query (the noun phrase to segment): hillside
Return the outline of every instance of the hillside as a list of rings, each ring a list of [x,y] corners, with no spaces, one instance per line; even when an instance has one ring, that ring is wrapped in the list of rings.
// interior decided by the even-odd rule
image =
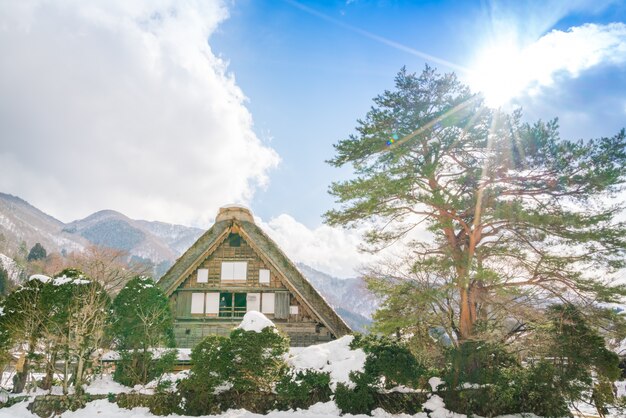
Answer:
[[[0,252],[10,255],[15,254],[22,242],[26,243],[27,248],[31,248],[36,242],[40,242],[48,251],[63,251],[70,252],[76,250],[81,250],[90,243],[87,239],[63,231],[65,225],[60,221],[36,208],[20,198],[9,194],[0,193],[0,243],[3,247]]]
[[[0,232],[2,236],[0,252],[9,255],[14,255],[23,241],[30,249],[36,242],[40,242],[48,252],[65,252],[80,251],[89,245],[98,245],[127,251],[131,255],[157,264],[161,263],[170,264],[202,234],[203,230],[185,226],[131,219],[118,212],[110,210],[100,211],[81,219],[66,224],[43,212],[22,199],[8,194],[0,193]]]

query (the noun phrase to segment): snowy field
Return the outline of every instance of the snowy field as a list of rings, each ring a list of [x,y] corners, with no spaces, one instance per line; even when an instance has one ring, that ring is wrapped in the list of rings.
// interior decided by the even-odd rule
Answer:
[[[331,342],[307,347],[292,347],[286,359],[287,363],[295,370],[310,369],[329,373],[331,378],[331,386],[334,390],[338,382],[353,385],[349,378],[350,371],[362,371],[367,357],[362,349],[351,350],[350,345],[354,336],[346,336]],[[334,401],[316,404],[305,410],[273,411],[264,416],[241,409],[227,411],[219,415],[210,415],[217,418],[240,418],[264,417],[285,418],[360,417],[364,418],[368,415],[342,415]],[[96,417],[127,418],[135,418],[156,417],[146,408],[123,409],[105,399],[91,402],[84,408],[73,412],[69,411],[61,416],[71,418],[92,418]],[[86,388],[86,392],[95,395],[102,395],[134,392],[152,395],[159,381],[151,382],[144,386],[127,387],[113,381],[111,375],[105,374],[94,378]],[[405,417],[428,418],[468,418],[463,414],[457,414],[446,409],[443,400],[432,392],[423,406],[424,412],[413,415],[401,414],[391,414],[381,409],[374,410],[371,416],[379,418],[398,418]],[[255,312],[248,312],[239,327],[247,330],[258,332],[265,327],[275,325],[262,314]],[[38,417],[26,409],[29,403],[25,401],[0,410],[0,418],[33,418]],[[160,379],[174,382],[185,377],[189,371],[166,374]],[[589,406],[580,405],[581,417],[597,417],[595,410]],[[500,418],[538,418],[533,414],[502,415]],[[618,382],[618,396],[626,396],[626,382]],[[429,381],[431,389],[435,391],[441,380],[433,376]],[[182,359],[189,360],[189,350],[181,350],[178,355]],[[38,390],[29,396],[45,395],[51,392]],[[414,389],[399,387],[393,390],[404,392],[413,391]],[[52,394],[62,394],[61,387],[54,387]],[[619,414],[611,414],[605,418],[626,418]],[[116,352],[105,354],[105,358],[116,358]]]

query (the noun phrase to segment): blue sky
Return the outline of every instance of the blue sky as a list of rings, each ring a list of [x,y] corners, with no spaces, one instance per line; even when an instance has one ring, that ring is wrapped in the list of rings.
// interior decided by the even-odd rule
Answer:
[[[134,219],[157,220],[209,228],[219,207],[233,202],[250,206],[263,226],[293,259],[339,276],[350,276],[367,257],[357,251],[360,233],[322,225],[322,214],[334,204],[327,192],[330,182],[350,177],[350,169],[333,169],[324,162],[333,156],[333,144],[346,137],[372,105],[372,98],[393,86],[393,78],[402,66],[419,73],[427,62],[441,71],[454,71],[475,90],[484,90],[489,103],[509,110],[521,105],[528,120],[560,118],[562,137],[575,139],[615,135],[626,123],[626,2],[605,0],[503,1],[341,1],[297,2],[293,0],[66,0],[62,2],[23,0],[0,4],[0,191],[19,196],[66,223],[103,209],[115,209]]]
[[[210,42],[215,51],[229,62],[229,68],[249,100],[247,105],[253,115],[256,134],[278,152],[283,162],[272,172],[267,190],[257,192],[252,202],[255,212],[266,219],[286,211],[312,228],[321,222],[320,215],[334,203],[326,190],[331,181],[345,177],[348,172],[329,167],[324,161],[333,155],[332,144],[347,136],[354,128],[356,119],[365,115],[373,97],[393,85],[393,77],[403,65],[412,71],[421,71],[426,62],[442,71],[456,71],[462,79],[467,76],[463,71],[392,46],[392,42],[468,69],[483,46],[498,36],[499,24],[505,21],[518,29],[523,42],[533,42],[551,30],[565,30],[588,23],[602,24],[626,21],[626,5],[622,2],[601,4],[597,3],[528,2],[410,1],[333,1],[311,2],[246,0],[237,2],[230,9],[230,16],[212,37]],[[596,68],[575,78],[565,76],[561,81],[536,97],[519,98],[516,103],[523,106],[528,118],[550,118],[561,115],[564,135],[594,136],[615,134],[625,123],[626,73],[623,65]],[[591,121],[580,126],[580,118],[569,119],[569,114],[588,111]],[[606,108],[606,98],[614,98],[619,104]],[[373,37],[385,38],[389,44]]]

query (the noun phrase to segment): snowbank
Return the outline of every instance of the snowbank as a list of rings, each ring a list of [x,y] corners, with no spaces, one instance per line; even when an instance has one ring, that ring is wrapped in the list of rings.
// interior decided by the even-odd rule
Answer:
[[[253,331],[259,333],[266,327],[270,327],[275,329],[274,323],[270,320],[263,314],[257,311],[248,311],[244,316],[241,323],[237,328],[242,329],[246,331]]]
[[[175,350],[177,351],[177,361],[190,361],[191,357],[191,348],[152,348],[148,350],[152,353],[152,359],[159,359],[165,353]],[[120,360],[121,356],[118,351],[111,350],[106,352],[102,355],[101,360],[106,362],[109,361],[116,361]]]
[[[299,370],[313,369],[313,370],[330,373],[331,382],[333,386],[340,382],[351,385],[349,378],[350,371],[363,371],[366,355],[362,349],[351,350],[349,346],[354,337],[350,335],[348,335],[334,341],[302,348],[291,348],[287,361],[294,369]]]
[[[99,395],[111,393],[117,394],[130,392],[132,388],[122,385],[114,381],[111,375],[104,375],[100,376],[96,376],[90,383],[88,387],[86,387],[85,391],[90,394],[95,395]]]

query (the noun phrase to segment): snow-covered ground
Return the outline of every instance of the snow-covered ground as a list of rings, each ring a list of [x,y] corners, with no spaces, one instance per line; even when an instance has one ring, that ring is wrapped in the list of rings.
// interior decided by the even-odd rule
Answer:
[[[353,350],[349,348],[354,336],[346,336],[332,342],[301,348],[291,348],[286,358],[287,363],[295,370],[310,369],[330,373],[332,387],[339,382],[350,384],[349,375],[351,371],[362,371],[367,356],[361,349]],[[260,417],[283,418],[319,418],[326,417],[365,418],[367,415],[342,415],[333,401],[318,403],[305,410],[273,411],[266,415],[257,414],[244,410],[230,410],[218,415],[210,415],[216,418],[247,418]],[[146,408],[123,409],[105,399],[91,402],[84,408],[73,412],[69,411],[61,416],[71,418],[92,418],[97,416],[105,418],[139,418],[156,417]],[[446,409],[443,400],[432,392],[423,406],[425,411],[414,415],[400,414],[390,414],[380,408],[372,412],[372,416],[378,418],[468,418],[463,414],[457,414]],[[155,380],[144,386],[127,387],[113,381],[111,375],[105,374],[94,378],[86,388],[86,392],[95,395],[117,394],[133,392],[147,394],[153,393],[159,381]],[[272,322],[260,313],[245,316],[240,327],[246,330],[258,332],[267,326],[273,326]],[[27,408],[28,402],[21,402],[10,407],[0,409],[0,418],[37,418]],[[174,383],[187,375],[188,371],[176,373],[168,373],[158,380],[167,380]],[[499,418],[539,418],[533,414],[503,415]],[[441,380],[434,377],[428,382],[435,393]],[[626,394],[626,382],[618,382],[618,394]],[[584,412],[586,417],[594,417],[594,410],[586,408]],[[39,390],[29,396],[43,395],[49,392]],[[179,355],[189,359],[189,349]],[[54,388],[52,394],[60,394],[60,388]],[[413,391],[410,389],[400,387],[396,391]],[[614,414],[606,418],[625,418]],[[116,353],[105,355],[115,359]],[[162,350],[158,350],[154,353],[158,356]]]

